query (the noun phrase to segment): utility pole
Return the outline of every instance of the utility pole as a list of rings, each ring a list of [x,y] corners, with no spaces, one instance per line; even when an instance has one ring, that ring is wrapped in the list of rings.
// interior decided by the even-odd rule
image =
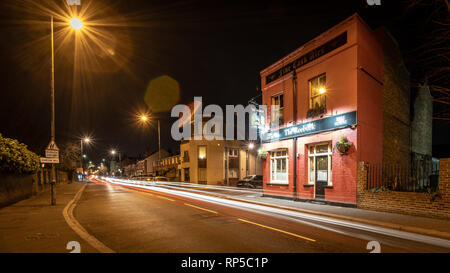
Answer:
[[[51,142],[53,142],[54,144],[55,138],[55,100],[54,79],[54,41],[53,20],[53,16],[51,16]],[[55,163],[51,164],[51,205],[56,205],[56,178]]]

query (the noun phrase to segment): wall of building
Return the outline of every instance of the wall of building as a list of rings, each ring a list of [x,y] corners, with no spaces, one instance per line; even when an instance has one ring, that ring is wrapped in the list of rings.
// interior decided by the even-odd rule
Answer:
[[[263,164],[264,182],[264,194],[293,197],[293,176],[294,162],[297,162],[297,197],[301,199],[313,199],[315,194],[314,185],[308,184],[308,156],[307,149],[308,145],[321,142],[330,142],[333,147],[343,135],[353,144],[348,154],[341,156],[339,152],[333,150],[332,159],[332,186],[325,189],[325,201],[330,201],[356,204],[356,173],[358,159],[363,158],[369,162],[381,162],[382,154],[382,146],[373,143],[382,143],[382,85],[372,78],[382,79],[382,51],[372,30],[355,14],[343,22],[327,31],[273,65],[261,72],[263,99],[263,104],[268,105],[268,113],[270,113],[271,96],[284,92],[284,108],[285,126],[289,126],[289,122],[293,120],[293,94],[292,74],[287,75],[273,82],[266,85],[265,78],[269,74],[313,49],[325,43],[347,30],[347,43],[333,51],[296,70],[297,78],[297,122],[301,123],[315,120],[325,117],[340,114],[357,110],[357,129],[344,129],[316,134],[298,138],[297,145],[298,159],[293,152],[293,139],[264,144],[264,150],[269,151],[281,148],[287,148],[289,152],[289,185],[270,185],[270,155]],[[326,103],[327,111],[325,115],[313,118],[306,118],[306,114],[309,108],[309,79],[326,72]],[[271,124],[269,119],[267,125]]]
[[[190,182],[195,183],[199,183],[198,174],[198,146],[206,146],[207,168],[206,170],[207,184],[212,184],[214,185],[223,184],[224,176],[224,146],[223,141],[211,140],[212,141],[204,140],[194,140],[192,141],[188,141],[180,145],[180,155],[182,159],[181,167],[182,171],[182,180],[185,181],[183,168],[189,168]],[[189,162],[183,162],[184,151],[189,151]]]
[[[358,155],[357,160],[373,163],[381,163],[382,159],[383,147],[381,144],[383,140],[383,98],[382,91],[383,85],[382,80],[383,54],[381,46],[372,29],[361,20],[357,20],[357,40],[358,44],[357,48],[358,54],[356,70],[357,72],[357,91],[358,149]]]
[[[386,191],[374,192],[366,189],[367,179],[367,171],[368,165],[364,162],[359,162],[358,167],[357,183],[358,187],[357,206],[359,208],[371,210],[397,213],[436,218],[441,218],[450,219],[450,158],[440,159],[439,166],[439,195],[427,193],[406,192]]]
[[[383,162],[390,164],[398,164],[407,165],[410,163],[411,133],[410,128],[411,124],[410,119],[410,82],[409,73],[406,68],[400,51],[393,37],[384,29],[381,28],[377,30],[377,39],[382,43],[383,53],[383,147]]]

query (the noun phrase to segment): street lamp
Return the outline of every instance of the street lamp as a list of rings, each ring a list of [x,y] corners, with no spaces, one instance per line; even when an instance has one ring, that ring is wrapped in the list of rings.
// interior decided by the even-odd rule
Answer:
[[[51,86],[51,126],[51,142],[54,143],[55,139],[55,90],[54,81],[55,83],[54,72],[55,68],[54,63],[54,25],[53,14],[51,17]],[[56,176],[55,165],[51,163],[51,205],[56,205]],[[72,20],[70,24],[74,29],[79,29],[83,26],[81,22],[78,18],[77,20]],[[73,25],[72,22],[73,21]]]
[[[88,143],[90,142],[90,138],[89,137],[85,137],[81,139],[80,140],[80,153],[82,156],[80,157],[81,167],[84,171],[83,162],[83,158],[84,158],[87,156],[83,154],[83,143],[89,144]]]
[[[158,126],[158,159],[161,160],[161,153],[160,136],[160,121],[158,118],[157,122]],[[145,114],[143,114],[139,116],[142,123],[146,124],[149,118],[149,116]]]
[[[74,17],[75,18],[72,18],[69,22],[72,28],[76,30],[80,30],[83,26],[83,25],[82,21],[78,18]]]
[[[121,155],[120,151],[117,151],[113,149],[113,150],[110,151],[110,152],[113,156],[114,157],[116,153],[118,154],[119,166],[118,170],[119,170],[120,173],[121,161]],[[112,172],[112,168],[111,166],[111,170]]]

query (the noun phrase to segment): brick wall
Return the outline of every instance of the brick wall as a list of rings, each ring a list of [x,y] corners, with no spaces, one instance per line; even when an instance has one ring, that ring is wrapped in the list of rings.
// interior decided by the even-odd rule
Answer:
[[[428,217],[437,218],[443,218],[450,219],[450,158],[440,159],[439,170],[439,196],[427,193],[401,192],[390,191],[374,192],[366,189],[368,164],[364,162],[358,162],[357,185],[357,207],[364,209],[389,212]]]
[[[383,163],[407,165],[410,163],[410,128],[411,124],[410,119],[410,77],[402,58],[401,53],[395,40],[385,29],[379,29],[376,34],[382,43],[383,53],[383,101],[382,105],[383,115]]]

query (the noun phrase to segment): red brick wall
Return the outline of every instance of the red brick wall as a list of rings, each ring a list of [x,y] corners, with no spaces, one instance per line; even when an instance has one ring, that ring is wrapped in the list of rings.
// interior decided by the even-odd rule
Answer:
[[[367,170],[368,164],[364,162],[358,162],[357,187],[357,207],[364,209],[397,213],[436,218],[443,218],[450,219],[450,158],[440,159],[439,170],[439,195],[433,199],[433,194],[425,193],[403,192],[388,191],[374,192],[364,189],[367,182]]]

